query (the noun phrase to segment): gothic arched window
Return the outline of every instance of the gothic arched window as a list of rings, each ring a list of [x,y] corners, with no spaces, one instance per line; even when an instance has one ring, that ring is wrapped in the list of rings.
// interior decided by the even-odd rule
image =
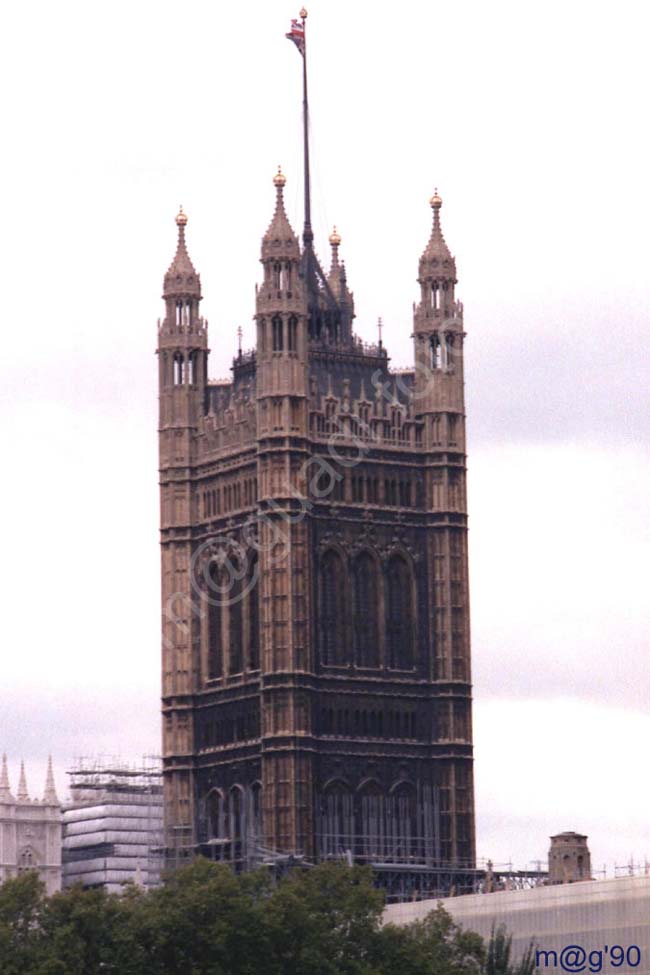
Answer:
[[[29,870],[35,868],[36,864],[33,851],[29,846],[22,851],[20,855],[18,868],[19,872]]]
[[[227,596],[229,614],[228,618],[229,624],[229,658],[228,669],[230,674],[237,674],[243,671],[243,627],[242,604],[243,593],[242,589],[241,568],[238,560],[232,560],[230,568],[230,587]]]
[[[336,551],[328,550],[321,559],[320,620],[320,645],[322,662],[326,664],[336,664],[344,662],[345,584],[345,577],[342,559]]]
[[[209,579],[207,595],[208,613],[208,637],[207,670],[209,679],[221,677],[223,672],[223,644],[222,621],[222,601],[224,597],[225,575],[222,568],[214,561],[209,567]]]
[[[396,555],[390,559],[386,572],[386,627],[389,667],[396,669],[412,669],[414,662],[413,592],[412,574],[404,558]]]
[[[175,352],[173,359],[173,381],[174,385],[183,385],[183,355],[179,352]]]
[[[385,856],[386,838],[385,798],[383,792],[376,782],[371,782],[364,786],[359,796],[357,813],[358,821],[357,835],[358,839],[358,853],[367,860]]]
[[[197,367],[198,353],[194,351],[190,353],[188,360],[188,379],[189,385],[197,385]]]
[[[222,793],[218,790],[212,790],[207,797],[207,809],[208,829],[209,839],[223,839],[227,834],[226,811],[226,804]]]
[[[296,316],[292,315],[289,319],[288,324],[288,351],[297,351],[297,335],[298,321]]]
[[[259,590],[260,586],[258,557],[256,550],[250,550],[248,557],[248,566],[246,587],[248,595],[248,624],[249,628],[248,645],[248,667],[252,670],[258,669],[260,665],[259,642]]]
[[[451,333],[445,333],[445,346],[444,367],[446,371],[453,371],[454,343],[454,335]]]
[[[378,628],[378,592],[376,563],[368,552],[360,554],[355,560],[352,569],[353,638],[355,664],[360,667],[377,667],[379,663]]]
[[[253,841],[257,844],[262,843],[262,786],[260,782],[254,782],[250,788],[249,797],[249,833]]]
[[[321,855],[330,855],[339,856],[347,850],[352,848],[354,829],[353,798],[348,788],[342,783],[336,782],[326,788],[320,798],[320,849]]]
[[[234,786],[230,789],[229,796],[229,837],[231,841],[231,856],[233,860],[238,860],[242,858],[243,852],[243,845],[245,825],[245,816],[243,790],[238,786]]]
[[[419,854],[422,839],[418,837],[416,796],[414,787],[407,783],[402,783],[393,790],[388,799],[387,819],[389,832],[389,855],[390,859],[403,862]]]
[[[442,347],[439,334],[436,332],[431,335],[429,342],[430,344],[430,367],[434,370],[440,369],[443,367],[442,356]]]
[[[278,314],[272,318],[271,326],[272,324],[272,351],[283,351],[283,324],[282,319]]]

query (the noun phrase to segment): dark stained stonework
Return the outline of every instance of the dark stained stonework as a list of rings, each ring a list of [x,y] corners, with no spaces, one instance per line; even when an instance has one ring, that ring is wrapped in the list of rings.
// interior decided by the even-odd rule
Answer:
[[[283,200],[284,176],[277,174],[275,212],[262,244],[263,279],[256,294],[257,349],[236,356],[230,383],[207,381],[208,328],[199,315],[200,281],[185,249],[185,214],[179,214],[179,248],[164,281],[165,317],[159,326],[161,537],[162,543],[163,721],[166,845],[173,863],[197,851],[246,869],[280,853],[315,860],[340,856],[377,865],[379,881],[401,896],[417,887],[423,869],[459,872],[474,865],[474,842],[462,307],[455,299],[456,268],[440,229],[440,197],[432,197],[433,229],[419,266],[420,300],[414,311],[414,370],[393,374],[384,348],[365,346],[353,333],[354,303],[339,256],[340,236],[333,233],[331,272],[316,276],[286,217]]]

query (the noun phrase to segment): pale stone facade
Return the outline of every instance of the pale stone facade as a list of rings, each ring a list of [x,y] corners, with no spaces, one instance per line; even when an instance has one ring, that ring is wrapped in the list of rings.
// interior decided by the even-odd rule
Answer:
[[[533,938],[539,954],[534,958],[538,975],[553,975],[569,969],[558,963],[565,948],[575,946],[576,971],[604,973],[618,971],[637,975],[650,975],[650,875],[538,886],[532,889],[506,890],[411,903],[390,904],[385,909],[384,922],[401,926],[422,920],[441,903],[456,923],[488,940],[494,927],[504,925],[512,938],[512,962],[520,960]],[[580,961],[580,950],[586,953]]]
[[[54,783],[51,761],[49,761],[43,800],[29,798],[24,767],[22,763],[17,793],[14,798],[10,787],[6,756],[3,756],[0,777],[0,882],[29,869],[36,869],[49,895],[61,889],[62,814]]]

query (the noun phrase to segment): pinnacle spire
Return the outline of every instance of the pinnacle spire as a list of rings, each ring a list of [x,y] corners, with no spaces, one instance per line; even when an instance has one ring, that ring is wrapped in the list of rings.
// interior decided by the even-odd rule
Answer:
[[[11,793],[9,780],[6,754],[3,754],[2,759],[2,764],[0,774],[0,800],[5,799],[10,801],[14,799]]]
[[[339,302],[345,291],[345,271],[343,263],[339,259],[339,249],[341,242],[341,236],[335,225],[332,232],[329,236],[329,241],[331,248],[331,259],[330,268],[327,278],[328,284]]]
[[[185,238],[185,229],[188,219],[181,206],[175,220],[178,230],[177,249],[173,260],[164,278],[163,297],[201,297],[200,277],[197,273],[188,254]]]
[[[17,795],[18,801],[29,801],[24,764],[24,760],[21,760],[20,774]]]
[[[327,282],[339,305],[347,304],[351,311],[351,318],[354,318],[354,308],[353,297],[347,286],[347,278],[345,264],[339,257],[339,249],[342,238],[335,225],[332,232],[329,236],[329,241],[331,248],[331,261],[330,268],[327,278]]]
[[[341,243],[341,236],[337,230],[336,226],[334,226],[333,230],[329,237],[329,241],[332,253],[331,262],[330,277],[340,267],[339,263],[338,250]]]
[[[456,276],[455,261],[448,247],[441,229],[440,212],[443,202],[436,188],[429,202],[433,212],[433,223],[430,237],[426,247],[420,259],[420,279],[428,273],[433,273],[434,277],[443,278],[451,277],[455,282]]]
[[[46,777],[45,788],[43,796],[43,803],[50,804],[58,804],[58,799],[54,779],[51,754],[49,756]]]
[[[273,179],[273,183],[276,189],[276,201],[275,210],[270,224],[262,240],[262,260],[274,257],[280,258],[299,257],[299,247],[298,240],[291,226],[286,213],[283,196],[286,177],[278,165],[278,170]]]

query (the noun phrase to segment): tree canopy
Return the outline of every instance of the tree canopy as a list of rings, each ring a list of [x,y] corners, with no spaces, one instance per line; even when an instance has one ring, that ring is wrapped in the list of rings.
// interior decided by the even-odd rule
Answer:
[[[383,894],[373,887],[370,869],[326,863],[311,869],[295,869],[276,884],[266,871],[237,876],[227,867],[198,858],[194,863],[170,874],[162,887],[147,891],[129,884],[121,895],[75,887],[47,898],[36,873],[29,871],[0,885],[0,972],[4,975],[208,975],[460,975],[531,975],[533,967],[529,957],[514,967],[510,961],[510,940],[504,930],[494,931],[487,947],[478,935],[461,929],[440,905],[423,920],[401,927],[382,923]]]

